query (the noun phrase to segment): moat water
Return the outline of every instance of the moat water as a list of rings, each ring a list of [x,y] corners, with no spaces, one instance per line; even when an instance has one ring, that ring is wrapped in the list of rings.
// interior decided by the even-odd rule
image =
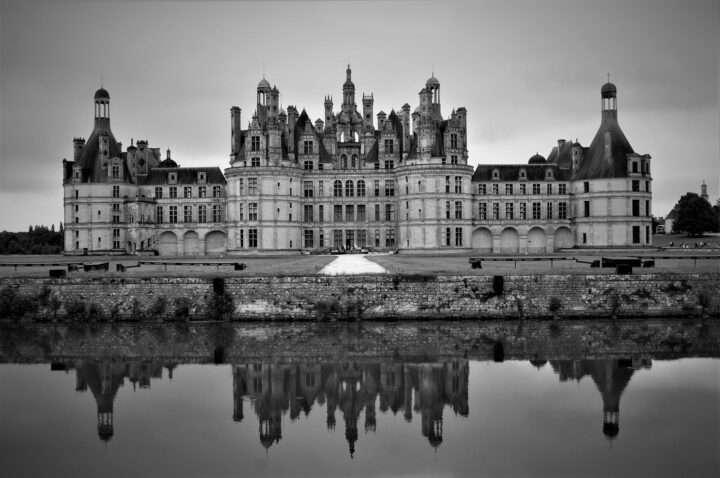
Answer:
[[[235,356],[227,363],[189,363],[145,354],[135,358],[105,355],[101,357],[83,356],[42,363],[22,357],[26,363],[0,363],[0,477],[197,476],[679,476],[720,476],[720,358],[655,358],[648,354],[632,358],[479,360],[458,355],[428,361],[400,355],[392,358],[239,359]]]

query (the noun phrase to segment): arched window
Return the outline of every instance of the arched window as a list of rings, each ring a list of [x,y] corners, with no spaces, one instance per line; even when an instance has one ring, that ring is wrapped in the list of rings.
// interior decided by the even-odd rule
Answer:
[[[344,169],[347,169],[348,165],[348,160],[346,155],[342,155],[341,158],[341,162],[342,166],[340,166]]]
[[[363,197],[366,195],[366,191],[365,182],[364,180],[359,180],[357,183],[357,196],[359,197]]]
[[[351,158],[351,165],[352,169],[354,169],[358,167],[358,157],[357,155],[353,155]]]
[[[336,180],[335,182],[334,180],[334,185],[333,189],[335,198],[336,197],[341,197],[342,195],[342,183],[340,180]]]
[[[352,181],[348,180],[345,184],[345,196],[350,197],[354,196],[354,186]]]

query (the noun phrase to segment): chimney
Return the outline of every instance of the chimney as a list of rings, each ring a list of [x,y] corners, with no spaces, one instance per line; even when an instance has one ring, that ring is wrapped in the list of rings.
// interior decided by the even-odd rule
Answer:
[[[240,151],[241,135],[241,110],[238,106],[234,106],[230,109],[231,113],[231,162],[235,158]]]
[[[73,142],[74,148],[74,161],[78,161],[81,151],[85,144],[85,139],[83,138],[74,138]]]

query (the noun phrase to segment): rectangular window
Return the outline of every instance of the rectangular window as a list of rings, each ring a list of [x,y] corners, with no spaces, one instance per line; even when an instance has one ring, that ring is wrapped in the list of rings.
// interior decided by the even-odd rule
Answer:
[[[215,222],[222,222],[222,210],[221,205],[217,204],[213,204],[212,209],[212,221]]]
[[[446,219],[450,219],[451,217],[451,203],[450,201],[446,201],[446,213],[445,215]]]
[[[495,184],[492,184],[492,194],[495,195],[499,194],[499,186],[497,183],[493,183]]]
[[[454,181],[454,187],[455,193],[462,193],[462,177],[460,176],[455,176]]]
[[[171,186],[169,189],[169,197],[172,198],[177,198],[177,187],[175,186]]]
[[[505,203],[505,219],[510,220],[514,219],[514,204],[512,203]]]
[[[258,179],[256,178],[248,178],[248,194],[251,195],[257,195],[258,193]]]
[[[634,217],[640,216],[640,210],[639,200],[632,200],[632,216],[636,216]]]
[[[558,194],[563,195],[567,194],[567,185],[563,183],[558,185]]]
[[[387,171],[388,170],[394,169],[394,161],[392,160],[385,160],[384,163],[384,167]]]
[[[487,193],[487,189],[486,184],[479,184],[478,187],[478,194],[481,195],[486,195]]]
[[[240,196],[245,194],[244,185],[244,179],[240,178],[238,181],[238,195],[240,195]]]
[[[646,232],[645,237],[645,241],[648,245],[649,244],[651,240],[650,235],[650,226],[646,226],[645,231]]]
[[[303,154],[307,155],[312,154],[313,154],[313,141],[304,141],[303,146]],[[311,169],[313,168],[308,168]]]
[[[119,212],[120,210],[120,204],[118,203],[113,203],[112,206],[112,211],[115,212]],[[76,206],[76,212],[77,210],[77,204]]]
[[[304,170],[313,170],[314,166],[313,161],[304,161],[303,166],[304,166]]]
[[[155,198],[157,198],[159,199],[163,197],[163,188],[161,187],[155,187]]]
[[[314,209],[312,205],[304,205],[303,208],[303,221],[306,222],[312,222],[314,221],[313,214],[313,209]]]
[[[184,222],[192,222],[192,207],[187,205],[183,207],[183,211],[184,213],[183,218]]]
[[[385,180],[385,196],[394,196],[395,190],[394,180]]]
[[[499,209],[499,203],[493,203],[492,206],[493,206],[493,210],[492,215],[493,213],[492,219],[495,220],[499,220],[499,214],[500,216]]]
[[[313,248],[314,246],[314,235],[312,230],[305,230],[304,233],[304,247],[307,248]]]
[[[357,208],[357,221],[360,222],[365,222],[366,220],[366,206],[364,205],[358,205]]]
[[[558,205],[558,218],[561,219],[567,219],[567,203],[565,202],[560,202]]]
[[[450,193],[450,176],[446,176],[445,179],[445,191],[446,193]]]
[[[317,190],[319,198],[324,196],[323,186],[324,188],[323,181],[318,181],[318,190]]]
[[[532,205],[532,218],[533,220],[537,220],[541,218],[541,203],[537,202],[533,202]]]
[[[119,186],[115,185],[112,188],[112,197],[116,198],[120,197]]]
[[[386,204],[385,207],[385,221],[394,221],[395,219],[395,213],[394,204]]]
[[[632,191],[635,192],[639,192],[640,190],[640,181],[638,180],[632,180]]]
[[[373,219],[377,222],[381,221],[380,209],[380,205],[379,204],[375,204],[375,219]]]
[[[532,184],[532,194],[535,195],[539,195],[540,193],[540,185],[539,183],[536,183]]]
[[[354,206],[352,205],[346,205],[345,209],[346,215],[345,213],[345,218],[346,222],[353,222],[354,220]]]
[[[311,181],[304,181],[303,184],[304,197],[309,198],[309,197],[313,197],[314,193],[313,186],[313,182]]]
[[[207,194],[207,190],[206,186],[199,186],[198,189],[198,197],[201,198],[206,198]],[[241,183],[239,184],[242,184],[242,180]]]
[[[482,220],[486,220],[487,218],[487,203],[483,202],[482,202],[480,203],[479,204],[479,210],[478,208],[479,214],[479,219]]]
[[[251,151],[260,151],[260,137],[258,136],[252,136],[251,139]]]
[[[505,194],[510,195],[514,194],[513,193],[513,184],[506,184],[505,187]]]
[[[252,157],[251,160],[251,167],[260,167],[260,158],[258,157]]]
[[[462,202],[460,201],[455,201],[455,219],[462,219]]]
[[[546,212],[547,214],[546,218],[548,219],[552,219],[553,213],[553,204],[551,203],[547,203],[546,206]]]
[[[587,181],[586,180],[583,184],[583,189],[584,193],[588,193],[589,191],[589,182]]]
[[[519,194],[524,195],[527,193],[527,184],[523,183],[522,182],[519,186]]]
[[[120,172],[120,167],[117,165],[113,165],[112,168],[112,178],[117,179],[119,178]]]
[[[205,205],[199,205],[198,208],[198,222],[201,223],[206,223],[207,221],[207,206]],[[243,220],[242,219],[243,213],[242,215],[243,209],[241,204],[240,206],[240,220]]]
[[[548,195],[552,195],[552,185],[553,184],[549,183],[547,184],[546,185],[546,192]]]
[[[446,246],[450,246],[451,244],[452,237],[451,236],[451,228],[448,227],[443,230],[443,234],[442,243]]]
[[[251,248],[257,248],[258,246],[258,230],[256,229],[249,229],[248,232],[248,247]]]
[[[192,196],[192,188],[188,186],[185,186],[184,189],[184,198],[191,198]]]
[[[340,205],[335,205],[334,204],[333,209],[334,222],[342,222],[342,206]]]
[[[169,222],[172,223],[177,223],[177,206],[169,206]]]
[[[648,200],[645,201],[645,206],[646,216],[650,217],[651,216],[651,212],[650,201]]]
[[[251,221],[257,221],[258,219],[258,203],[252,202],[248,204],[248,220]]]
[[[450,147],[454,149],[457,149],[458,147],[458,139],[457,134],[453,133],[450,136]]]
[[[341,230],[333,230],[333,246],[338,248],[343,246],[343,231]]]
[[[590,217],[590,201],[584,201],[584,217]]]
[[[463,246],[463,232],[462,228],[457,227],[459,228],[455,228],[455,246],[459,247]]]
[[[120,229],[113,229],[113,237],[115,238],[120,237]]]
[[[374,196],[378,197],[379,195],[380,197],[380,181],[378,180],[374,180]]]
[[[633,244],[639,244],[640,242],[640,226],[632,226],[632,240]]]
[[[457,155],[451,155],[451,164],[453,165],[457,165],[458,163],[458,159]]]
[[[221,192],[222,190],[220,186],[213,186],[213,198],[218,198],[222,197]]]
[[[324,220],[324,207],[323,205],[319,205],[318,208],[318,219],[317,217],[318,222],[323,222]]]
[[[645,181],[645,190],[646,192],[650,192],[650,181]]]
[[[391,139],[385,139],[384,142],[385,153],[388,154],[393,154],[394,152],[394,141]]]
[[[395,230],[393,229],[387,229],[386,231],[386,235],[385,246],[388,247],[394,247],[395,245]]]
[[[367,231],[365,230],[357,230],[357,246],[363,248],[367,246]]]
[[[156,222],[159,223],[163,223],[164,221],[164,217],[163,206],[157,206],[156,209]]]
[[[632,161],[631,166],[632,164],[632,173],[637,173],[638,171],[638,163],[636,161]]]
[[[519,208],[519,219],[524,220],[528,219],[527,218],[527,204],[525,203],[520,203]]]

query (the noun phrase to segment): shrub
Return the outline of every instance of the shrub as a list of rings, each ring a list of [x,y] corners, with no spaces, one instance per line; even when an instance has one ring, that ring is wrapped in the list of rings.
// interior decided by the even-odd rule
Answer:
[[[91,321],[102,321],[104,318],[104,314],[101,305],[94,302],[90,304],[87,310],[87,319]]]
[[[187,320],[190,314],[190,309],[192,304],[189,298],[185,297],[177,297],[174,302],[174,316],[176,320],[183,321]]]
[[[207,312],[209,320],[228,320],[234,310],[233,297],[225,292],[221,294],[213,294],[208,301],[207,308]]]
[[[71,320],[80,320],[85,318],[86,309],[86,305],[82,300],[73,299],[65,304],[66,317]]]
[[[562,308],[562,301],[558,297],[554,296],[549,299],[548,310],[554,315],[556,315],[558,311]]]
[[[33,313],[37,311],[37,303],[17,293],[17,291],[13,288],[8,286],[0,290],[0,317],[5,318],[18,319],[22,317],[28,312]]]
[[[150,307],[148,311],[150,315],[155,317],[162,316],[166,311],[167,301],[164,296],[158,296],[153,302]]]

